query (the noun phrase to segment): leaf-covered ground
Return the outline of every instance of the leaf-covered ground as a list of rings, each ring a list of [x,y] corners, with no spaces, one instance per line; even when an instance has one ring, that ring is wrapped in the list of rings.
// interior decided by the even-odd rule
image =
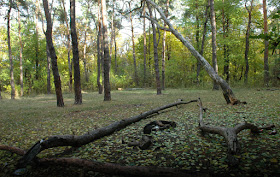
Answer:
[[[133,116],[160,106],[174,102],[181,98],[187,101],[200,97],[205,107],[209,109],[205,122],[212,125],[227,126],[233,126],[245,120],[258,126],[275,124],[278,134],[269,136],[270,130],[265,130],[259,135],[252,135],[248,129],[237,134],[242,148],[238,157],[241,162],[239,166],[232,168],[227,165],[226,153],[227,149],[223,137],[216,135],[210,135],[202,136],[198,127],[198,108],[196,103],[174,107],[160,113],[160,114],[133,124],[120,131],[84,146],[67,155],[57,155],[69,147],[53,148],[40,153],[38,157],[73,157],[103,162],[109,162],[127,165],[159,166],[186,169],[193,171],[206,171],[213,176],[280,176],[280,100],[280,90],[254,89],[236,89],[235,94],[239,99],[249,104],[233,106],[226,104],[221,91],[199,90],[168,89],[159,96],[155,95],[155,90],[112,91],[112,102],[103,102],[103,96],[96,93],[83,93],[83,105],[73,105],[73,94],[64,94],[65,108],[57,108],[55,95],[39,95],[32,97],[26,97],[15,100],[4,99],[0,101],[0,144],[18,147],[27,150],[37,141],[47,136],[69,134],[82,135],[90,130],[102,127],[125,118]],[[129,147],[121,141],[127,142],[142,137],[143,126],[154,120],[169,120],[177,122],[177,128],[152,133],[154,145],[149,150],[141,150],[136,147]],[[74,167],[57,167],[28,166],[29,170],[26,176],[107,176],[87,169],[82,169]],[[20,156],[0,150],[0,176],[12,176],[15,165]]]

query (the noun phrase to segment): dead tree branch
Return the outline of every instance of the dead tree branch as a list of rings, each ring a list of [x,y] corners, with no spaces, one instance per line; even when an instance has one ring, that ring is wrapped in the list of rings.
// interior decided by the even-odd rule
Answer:
[[[197,100],[192,100],[187,102],[183,101],[180,101],[160,107],[151,110],[140,114],[141,115],[134,116],[111,124],[105,127],[99,128],[80,136],[74,135],[56,135],[44,138],[33,145],[27,152],[19,161],[17,166],[20,168],[24,167],[29,163],[42,151],[50,148],[62,146],[66,146],[79,147],[83,145],[87,144],[103,137],[106,136],[110,135],[116,131],[120,130],[131,124],[139,121],[153,115],[158,113],[163,110],[176,106],[183,104],[188,104],[193,102],[197,102]]]
[[[239,124],[232,128],[225,127],[211,126],[204,124],[203,119],[203,115],[204,109],[201,101],[199,97],[198,101],[199,109],[199,127],[203,133],[208,132],[206,133],[211,133],[218,134],[224,137],[228,147],[228,158],[230,165],[237,165],[238,163],[238,161],[233,155],[237,154],[239,152],[240,148],[237,137],[237,134],[241,131],[245,129],[250,129],[252,133],[256,134],[260,132],[260,128],[259,128],[252,124],[245,122]]]

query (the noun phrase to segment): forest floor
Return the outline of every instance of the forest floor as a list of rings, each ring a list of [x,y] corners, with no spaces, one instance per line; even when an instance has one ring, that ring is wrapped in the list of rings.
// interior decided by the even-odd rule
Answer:
[[[223,138],[219,135],[202,135],[198,127],[198,117],[199,109],[196,103],[170,108],[153,117],[142,120],[108,136],[83,146],[68,155],[56,155],[64,151],[68,147],[51,148],[40,153],[38,157],[72,157],[104,162],[118,163],[122,165],[143,166],[156,166],[177,168],[193,171],[207,172],[211,176],[280,176],[280,170],[280,90],[249,88],[251,89],[234,89],[235,95],[242,101],[246,101],[248,104],[231,106],[226,104],[221,91],[177,89],[166,89],[162,95],[157,96],[154,90],[145,89],[141,90],[117,91],[112,91],[112,102],[103,102],[103,96],[95,92],[89,93],[83,92],[83,105],[74,105],[74,94],[64,94],[65,108],[56,107],[56,95],[38,95],[12,100],[6,98],[0,101],[0,145],[6,145],[18,147],[27,150],[37,141],[48,136],[70,134],[81,135],[91,130],[106,126],[112,123],[167,104],[173,103],[179,99],[189,101],[200,97],[204,106],[208,108],[207,117],[203,118],[206,124],[231,127],[241,122],[246,121],[259,126],[274,124],[278,133],[274,135],[270,135],[271,130],[265,130],[258,135],[252,135],[249,130],[244,130],[237,135],[241,146],[240,155],[235,156],[241,161],[238,167],[230,167],[227,163],[227,147]],[[176,128],[152,133],[154,143],[152,147],[147,150],[141,150],[137,147],[129,147],[121,141],[127,142],[142,137],[144,126],[153,120],[163,120],[174,121],[178,124]],[[111,176],[94,172],[89,169],[83,169],[75,167],[66,168],[62,166],[28,166],[29,171],[24,176],[86,176]],[[16,163],[20,156],[0,150],[0,176],[12,176]]]

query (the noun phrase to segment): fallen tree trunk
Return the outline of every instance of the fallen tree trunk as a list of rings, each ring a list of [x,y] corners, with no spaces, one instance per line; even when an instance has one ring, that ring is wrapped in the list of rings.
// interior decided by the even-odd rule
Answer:
[[[223,91],[223,95],[227,103],[227,104],[231,104],[233,105],[241,103],[246,103],[244,102],[240,102],[235,96],[231,88],[227,82],[215,72],[213,68],[208,62],[192,45],[189,41],[185,38],[176,30],[175,30],[173,26],[167,18],[162,10],[156,3],[151,0],[145,0],[146,2],[150,4],[157,10],[165,24],[167,24],[169,28],[164,28],[160,26],[156,19],[152,19],[146,16],[143,17],[150,19],[149,20],[154,22],[160,29],[164,30],[169,31],[179,39],[189,50],[192,54],[199,62],[205,69],[213,81],[217,82],[221,87]]]
[[[172,177],[174,176],[181,177],[210,176],[206,173],[200,172],[194,172],[166,167],[141,166],[123,166],[118,164],[110,163],[105,163],[87,160],[74,158],[39,158],[35,161],[40,165],[56,165],[73,166],[85,168],[93,171],[112,175],[135,176],[144,177],[142,176],[149,177]],[[5,150],[22,156],[23,155],[25,154],[25,151],[19,148],[9,146],[1,145],[0,146],[0,150]]]
[[[140,114],[141,115],[134,116],[111,124],[105,127],[100,128],[89,132],[85,134],[80,136],[74,135],[58,135],[47,137],[35,143],[19,161],[17,165],[18,169],[24,167],[29,163],[43,150],[55,147],[64,146],[68,146],[79,147],[83,145],[87,144],[103,137],[106,136],[110,135],[116,131],[120,130],[133,123],[140,121],[140,120],[166,109],[183,104],[188,104],[193,102],[197,102],[197,100],[192,100],[188,102],[182,101],[180,101],[160,107],[151,110]]]
[[[205,108],[203,108],[200,98],[198,99],[199,111],[199,126],[200,130],[204,133],[211,133],[218,134],[224,137],[226,141],[228,148],[228,156],[229,164],[234,166],[238,164],[238,159],[236,159],[233,155],[237,154],[239,152],[240,148],[237,137],[237,134],[241,131],[245,129],[250,129],[252,133],[256,134],[259,133],[261,128],[259,128],[256,126],[252,124],[245,122],[239,124],[232,128],[206,125],[203,121],[203,113],[205,110]]]

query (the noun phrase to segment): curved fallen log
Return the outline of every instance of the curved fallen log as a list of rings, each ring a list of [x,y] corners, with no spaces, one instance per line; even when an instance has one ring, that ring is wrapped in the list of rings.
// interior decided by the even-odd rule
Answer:
[[[151,110],[140,114],[141,115],[134,116],[111,124],[105,127],[99,128],[80,136],[74,135],[58,135],[47,137],[35,143],[19,161],[17,165],[18,168],[22,168],[24,167],[29,163],[42,151],[50,148],[62,146],[66,146],[79,147],[83,145],[87,144],[103,137],[106,136],[110,135],[116,131],[120,130],[133,123],[137,122],[154,114],[158,114],[158,112],[169,108],[183,104],[188,104],[193,102],[197,102],[197,100],[192,100],[187,102],[183,101],[180,101],[160,107]]]
[[[87,160],[83,159],[71,158],[39,158],[35,161],[40,165],[58,165],[73,166],[85,168],[93,171],[111,175],[136,176],[143,177],[143,176],[148,177],[171,177],[175,176],[180,177],[186,177],[205,176],[209,176],[209,174],[201,172],[194,172],[166,167],[141,166],[123,166],[118,164],[110,163],[106,163]],[[9,146],[1,145],[0,150],[5,150],[16,154],[21,156],[25,154],[25,151],[19,148]]]
[[[245,129],[250,129],[252,133],[256,134],[259,133],[260,133],[260,128],[252,124],[245,122],[239,124],[232,128],[215,126],[211,126],[204,124],[203,119],[203,113],[205,110],[202,105],[200,98],[198,99],[199,111],[199,127],[202,131],[203,133],[208,132],[206,133],[211,133],[218,134],[224,137],[226,141],[228,148],[228,156],[229,164],[234,166],[238,164],[238,159],[236,159],[233,155],[237,154],[239,152],[240,148],[237,137],[237,134],[241,131]]]

